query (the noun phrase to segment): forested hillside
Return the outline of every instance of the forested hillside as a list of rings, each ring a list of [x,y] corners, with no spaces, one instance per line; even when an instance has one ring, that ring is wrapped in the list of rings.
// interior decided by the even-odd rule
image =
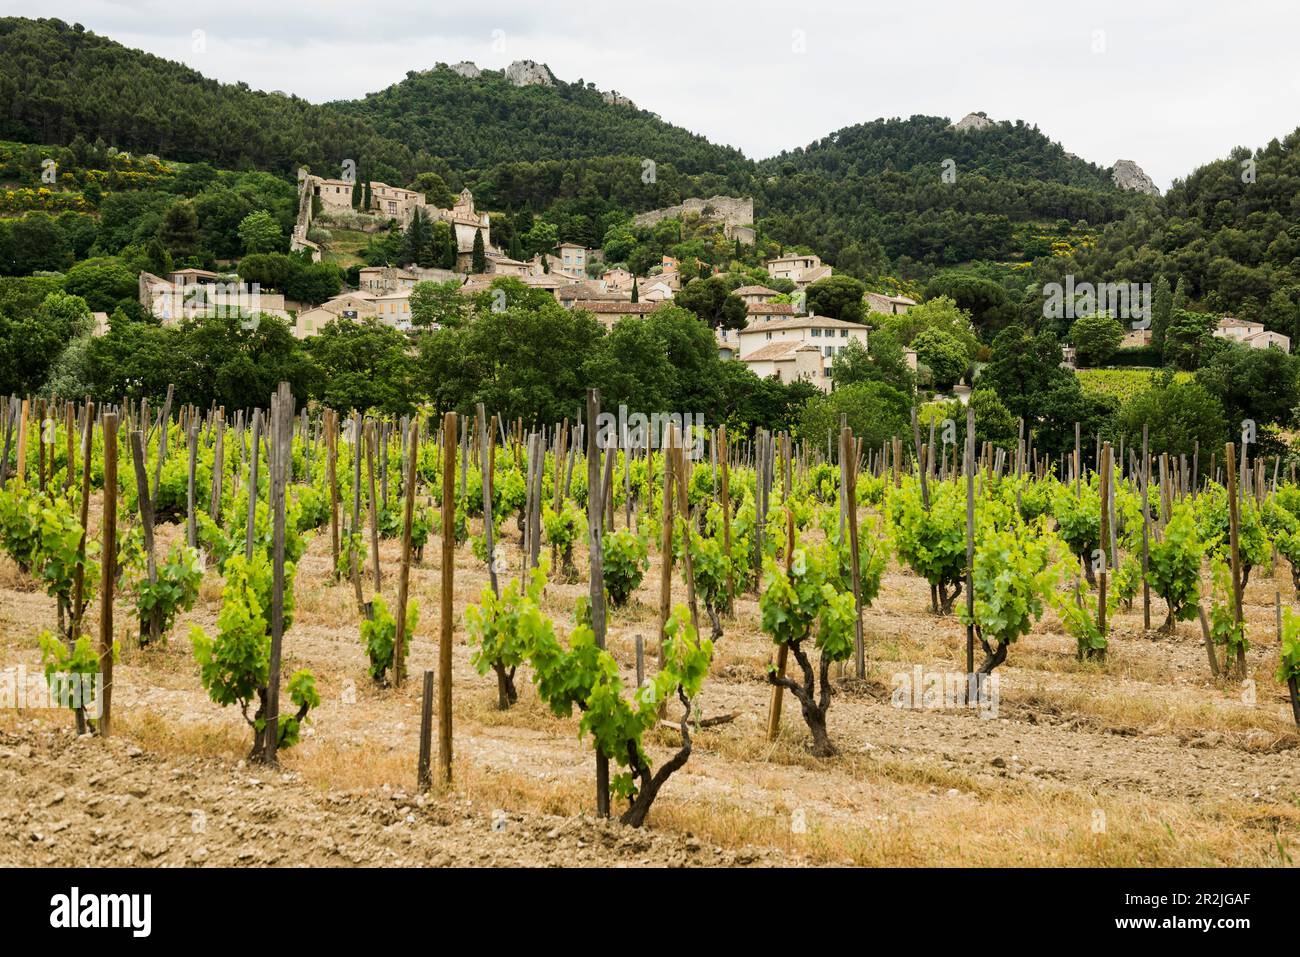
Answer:
[[[1271,329],[1293,336],[1300,332],[1296,322],[1300,300],[1300,192],[1299,130],[1254,151],[1241,148],[1175,182],[1162,202],[1143,207],[1134,216],[1107,229],[1092,250],[1078,250],[1054,267],[1115,281],[1152,282],[1162,277],[1175,286],[1182,279],[1186,298],[1203,302],[1208,308],[1260,319]]]
[[[770,232],[821,251],[832,261],[846,260],[866,273],[901,259],[904,273],[911,260],[939,267],[979,259],[1031,258],[1048,250],[1017,228],[1023,224],[1084,223],[1092,228],[1122,217],[1130,208],[1151,202],[1115,188],[1108,171],[1070,155],[1036,128],[1021,122],[999,122],[980,130],[956,130],[942,117],[914,116],[908,119],[880,119],[841,130],[807,147],[787,152],[758,164],[758,197]]]
[[[407,74],[405,80],[358,100],[330,104],[342,113],[366,119],[376,131],[415,150],[436,154],[459,168],[480,169],[502,162],[542,159],[567,159],[618,155],[649,159],[691,173],[719,173],[747,169],[750,164],[738,150],[713,144],[703,137],[667,123],[648,111],[605,102],[601,93],[588,83],[556,81],[555,86],[513,86],[500,71],[485,70],[478,77],[464,77],[445,67]]]
[[[321,169],[335,168],[343,156],[363,156],[408,170],[414,162],[409,148],[374,134],[362,120],[288,96],[254,91],[245,84],[221,84],[181,64],[138,51],[61,21],[5,18],[0,19],[0,138],[56,145],[69,144],[77,135],[131,152],[147,152],[184,161],[203,160],[225,168],[256,168],[289,175],[302,162]]]
[[[632,106],[606,102],[599,90],[583,81],[516,87],[498,70],[467,78],[445,67],[410,73],[401,82],[357,100],[318,105],[295,97],[207,79],[189,67],[134,50],[59,20],[0,19],[0,138],[54,145],[83,141],[184,161],[203,161],[220,168],[264,170],[288,179],[300,163],[330,175],[346,157],[357,160],[364,177],[405,185],[422,172],[437,171],[451,188],[471,187],[483,207],[511,214],[521,234],[538,215],[556,227],[558,238],[595,246],[633,213],[676,203],[689,195],[753,195],[761,234],[781,246],[805,246],[849,273],[864,277],[894,273],[924,280],[937,269],[974,260],[1025,261],[1050,252],[1052,242],[1077,224],[1088,231],[1154,201],[1121,192],[1110,181],[1108,171],[1067,154],[1058,144],[1025,123],[997,123],[978,131],[956,131],[945,118],[880,119],[845,129],[809,146],[758,163]],[[942,163],[951,159],[951,183],[941,179]]]

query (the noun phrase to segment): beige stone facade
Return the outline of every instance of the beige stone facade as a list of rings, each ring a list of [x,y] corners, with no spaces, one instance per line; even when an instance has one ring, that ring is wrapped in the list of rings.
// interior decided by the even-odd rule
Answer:
[[[836,319],[813,316],[753,320],[738,333],[737,360],[744,362],[759,375],[765,377],[780,373],[782,381],[790,381],[794,378],[805,378],[824,391],[831,391],[831,363],[852,341],[859,341],[865,349],[869,330],[863,325]]]

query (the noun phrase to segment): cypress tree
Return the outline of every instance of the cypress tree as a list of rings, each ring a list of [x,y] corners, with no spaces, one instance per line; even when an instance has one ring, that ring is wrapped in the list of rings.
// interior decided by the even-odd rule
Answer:
[[[360,209],[363,197],[363,188],[361,179],[359,176],[354,180],[351,197],[351,204],[354,210]]]
[[[1157,279],[1153,296],[1151,321],[1152,345],[1158,353],[1163,350],[1165,336],[1173,306],[1173,295],[1168,279],[1162,276]]]
[[[631,302],[635,303],[639,302],[639,292],[636,278],[634,276],[634,280],[631,292]]]
[[[405,263],[412,263],[423,266],[428,263],[431,249],[431,237],[429,225],[423,210],[417,206],[413,213],[411,221],[407,228],[402,247],[402,258]]]
[[[477,229],[475,235],[472,252],[471,265],[472,272],[478,274],[486,273],[486,260],[484,244],[481,229]]]

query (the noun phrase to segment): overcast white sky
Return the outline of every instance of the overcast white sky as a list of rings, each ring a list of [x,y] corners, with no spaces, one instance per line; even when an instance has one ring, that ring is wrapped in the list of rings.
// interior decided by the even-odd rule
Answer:
[[[1040,0],[976,0],[965,2],[806,0],[779,2],[508,0],[423,3],[412,0],[220,0],[142,0],[5,0],[5,14],[75,21],[126,44],[187,63],[210,77],[299,94],[312,101],[357,97],[401,80],[406,72],[464,59],[497,69],[518,58],[546,62],[558,77],[618,90],[668,120],[759,158],[809,142],[844,126],[885,116],[937,115],[955,118],[979,109],[996,119],[1025,119],[1083,158],[1107,166],[1119,158],[1134,159],[1162,187],[1238,145],[1259,146],[1300,126],[1300,59],[1294,56],[1300,9],[1293,1],[1100,0],[1068,5]],[[207,48],[196,51],[195,30],[203,30]]]

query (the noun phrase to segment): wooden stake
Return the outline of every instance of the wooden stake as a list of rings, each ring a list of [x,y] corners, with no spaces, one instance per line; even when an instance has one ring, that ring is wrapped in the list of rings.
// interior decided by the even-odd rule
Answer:
[[[451,784],[452,744],[452,651],[454,616],[455,528],[455,485],[457,414],[449,411],[444,417],[444,456],[442,476],[442,501],[441,596],[439,652],[439,745],[438,760],[440,781],[445,787]]]
[[[116,577],[117,489],[117,435],[118,417],[114,412],[103,415],[104,462],[103,515],[100,533],[102,541],[101,583],[99,635],[99,657],[102,682],[100,693],[101,709],[98,726],[101,735],[107,737],[111,732],[111,711],[113,680],[113,653],[114,637],[113,614],[113,594]],[[88,423],[94,419],[88,415]]]
[[[407,466],[400,569],[399,574],[396,627],[394,642],[393,675],[394,687],[401,687],[405,676],[406,634],[406,621],[412,545],[412,532],[415,492],[417,480],[417,465],[418,423],[413,421],[410,425],[407,438],[408,460]]]

